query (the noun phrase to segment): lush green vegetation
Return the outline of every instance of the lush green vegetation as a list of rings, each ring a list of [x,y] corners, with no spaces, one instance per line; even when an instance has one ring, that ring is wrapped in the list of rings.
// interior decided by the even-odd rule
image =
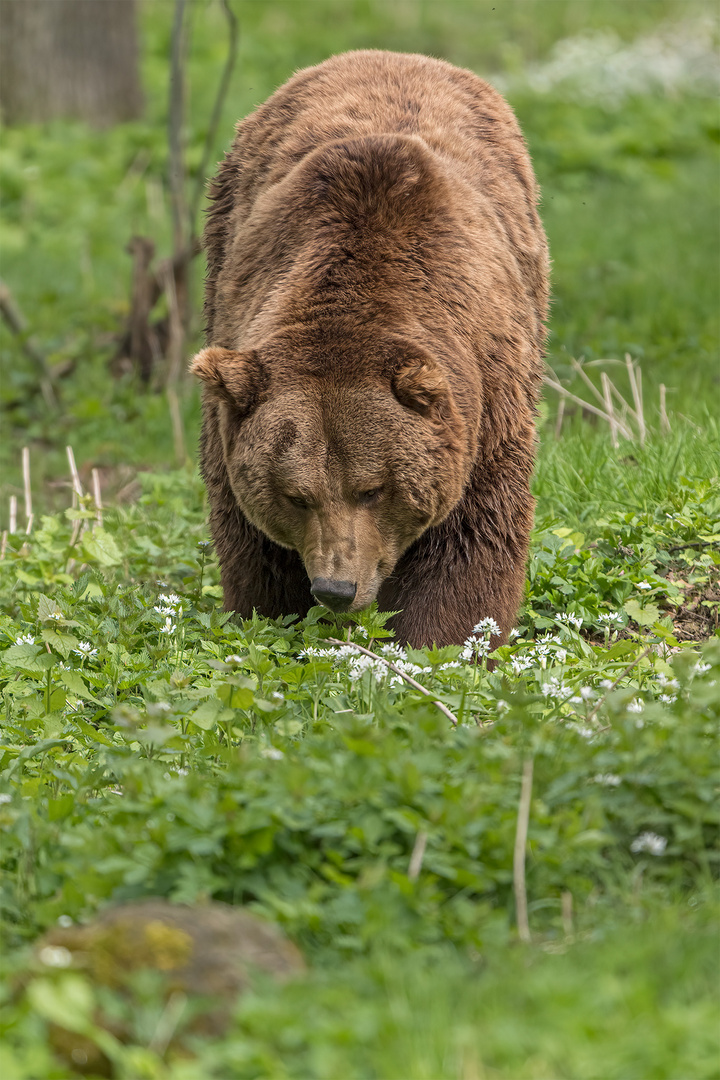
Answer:
[[[148,3],[142,16],[147,119],[100,134],[68,123],[2,133],[3,272],[52,364],[75,364],[60,384],[61,410],[48,413],[17,341],[2,328],[2,528],[9,494],[21,496],[19,447],[30,445],[36,519],[31,533],[8,536],[0,566],[0,867],[0,1072],[5,1080],[49,1080],[78,1074],[50,1048],[54,1023],[99,1043],[123,1080],[258,1077],[498,1080],[707,1080],[717,1079],[717,851],[720,505],[717,341],[717,111],[703,95],[630,93],[618,104],[533,89],[525,75],[562,37],[610,25],[624,43],[656,31],[660,20],[707,14],[705,4],[572,2],[243,3],[241,52],[218,140],[227,143],[233,122],[297,67],[344,48],[372,46],[423,50],[504,78],[529,140],[544,193],[543,213],[553,249],[555,293],[548,358],[559,376],[588,397],[569,360],[632,357],[642,363],[647,438],[612,446],[607,429],[571,413],[555,439],[556,397],[543,404],[536,488],[538,511],[520,630],[488,673],[484,627],[462,649],[397,651],[373,611],[354,628],[327,622],[319,608],[303,623],[239,622],[222,613],[217,568],[208,547],[202,488],[191,463],[176,472],[166,397],[107,371],[128,297],[128,237],[141,232],[169,251],[164,119],[171,4]],[[53,924],[88,920],[107,903],[154,895],[192,904],[211,898],[246,904],[278,924],[304,950],[310,973],[280,988],[261,981],[237,1006],[224,1040],[191,1036],[192,1002],[165,1043],[156,1033],[167,1020],[162,988],[140,973],[128,997],[36,952],[33,943]],[[225,45],[220,6],[191,6],[189,168],[198,162]],[[65,443],[84,466],[101,468],[108,489],[140,471],[136,500],[106,509],[100,526],[89,497],[69,511]],[[525,873],[531,943],[520,941],[513,862],[522,784],[533,762]],[[97,1027],[98,1009],[123,1021],[131,1042],[123,1047]],[[354,641],[415,677],[430,698],[351,646]],[[198,400],[188,385],[182,403],[189,446],[197,430]],[[659,384],[666,384],[671,433],[660,433]],[[624,367],[604,367],[631,402]]]

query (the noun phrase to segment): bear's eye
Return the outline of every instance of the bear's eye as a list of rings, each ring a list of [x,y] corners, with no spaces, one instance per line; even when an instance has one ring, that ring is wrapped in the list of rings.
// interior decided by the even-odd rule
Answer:
[[[364,491],[358,493],[357,498],[358,503],[365,506],[372,505],[378,501],[383,491],[382,485],[375,488]]]
[[[299,496],[293,496],[287,495],[286,497],[289,502],[294,506],[299,509],[304,510],[308,510],[308,504],[305,499]]]

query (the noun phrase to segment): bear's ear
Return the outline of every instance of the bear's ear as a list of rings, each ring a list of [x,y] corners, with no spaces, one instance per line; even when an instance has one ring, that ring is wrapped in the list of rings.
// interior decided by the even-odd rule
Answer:
[[[266,373],[255,351],[240,352],[217,346],[211,346],[200,351],[190,362],[190,371],[203,381],[206,391],[218,400],[230,406],[242,415],[249,413],[256,405],[262,389],[266,381]]]
[[[405,355],[392,375],[392,388],[397,400],[404,406],[428,418],[446,419],[451,409],[451,402],[448,382],[440,367],[430,355],[425,353]]]

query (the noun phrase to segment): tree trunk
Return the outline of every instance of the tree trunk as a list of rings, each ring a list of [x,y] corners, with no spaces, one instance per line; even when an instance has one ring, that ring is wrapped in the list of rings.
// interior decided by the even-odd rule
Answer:
[[[142,109],[142,94],[139,79],[134,0],[0,0],[0,104],[5,122],[10,125],[28,122],[40,122],[58,117],[80,119],[101,126],[137,117]]]

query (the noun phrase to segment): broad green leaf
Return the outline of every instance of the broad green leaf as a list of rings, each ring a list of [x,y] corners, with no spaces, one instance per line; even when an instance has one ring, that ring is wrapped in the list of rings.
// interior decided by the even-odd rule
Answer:
[[[653,603],[649,603],[642,607],[638,601],[634,599],[628,599],[623,606],[625,611],[639,626],[652,626],[660,619],[660,613],[657,605]]]
[[[104,566],[108,567],[120,564],[122,560],[122,555],[113,536],[101,527],[96,527],[93,531],[85,533],[82,539],[82,548],[87,557]]]

